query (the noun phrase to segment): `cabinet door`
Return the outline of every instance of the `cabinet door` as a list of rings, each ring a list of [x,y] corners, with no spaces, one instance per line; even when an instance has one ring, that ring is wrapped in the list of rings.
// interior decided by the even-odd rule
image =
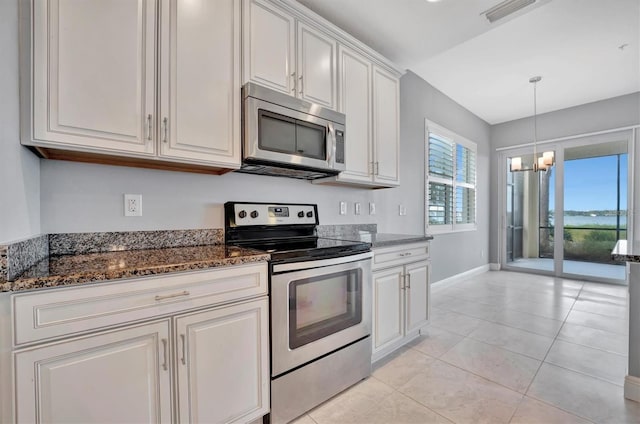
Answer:
[[[298,96],[313,103],[319,104],[332,109],[336,108],[337,87],[336,80],[336,54],[337,44],[335,40],[303,23],[298,21],[297,42],[297,86]]]
[[[204,162],[225,167],[239,168],[240,161],[240,2],[234,0],[194,1],[163,0],[161,4],[161,58],[160,77],[161,83],[160,100],[161,104],[160,125],[160,156]]]
[[[290,95],[295,95],[295,20],[292,16],[263,0],[244,0],[244,35],[243,39],[244,61],[244,82],[252,81]]]
[[[403,267],[396,267],[390,269],[373,273],[373,350],[374,354],[378,350],[401,339],[404,335],[403,329],[404,317],[404,304]]]
[[[381,69],[374,66],[373,75],[373,130],[375,161],[374,181],[389,185],[399,185],[399,83],[398,79]]]
[[[269,388],[270,384],[268,350],[268,300],[265,298],[241,304],[219,308],[199,313],[181,316],[176,319],[178,388],[178,415],[180,423],[213,423],[248,422],[269,413]]]
[[[425,261],[412,264],[406,265],[405,269],[406,275],[406,294],[407,298],[406,317],[406,329],[407,333],[417,329],[427,324],[429,317],[429,294],[430,290],[429,281],[429,262]]]
[[[339,111],[346,115],[346,170],[339,175],[340,180],[344,179],[362,181],[370,181],[372,170],[372,139],[371,112],[372,98],[371,94],[372,86],[372,63],[359,54],[343,46],[339,46],[340,89],[339,104]]]
[[[55,422],[98,423],[115,422],[148,423],[171,422],[169,322],[167,320],[68,341],[15,354],[17,422]]]
[[[152,125],[154,120],[155,90],[155,43],[156,18],[155,1],[149,0],[114,1],[92,0],[33,1],[33,84],[33,139],[82,149],[130,152],[153,155],[155,151]]]

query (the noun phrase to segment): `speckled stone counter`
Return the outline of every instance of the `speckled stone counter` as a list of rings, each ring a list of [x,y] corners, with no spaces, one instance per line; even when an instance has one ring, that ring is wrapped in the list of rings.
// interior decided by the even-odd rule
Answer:
[[[619,240],[616,244],[611,254],[612,259],[623,262],[629,262],[629,290],[628,305],[629,345],[627,375],[625,376],[624,389],[624,394],[626,398],[640,402],[640,243],[631,244],[624,240]]]
[[[220,245],[209,245],[158,249],[135,250],[55,256],[41,260],[14,280],[0,283],[0,291],[16,291],[78,284],[182,271],[196,270],[223,266],[243,264],[270,260],[270,255],[260,251]]]
[[[411,243],[424,242],[432,240],[434,236],[424,235],[396,234],[388,233],[371,233],[361,232],[354,241],[358,241],[371,243],[372,248],[387,247]]]
[[[640,263],[640,250],[634,252],[630,245],[627,242],[627,240],[619,240],[612,251],[611,256],[613,260],[621,262],[636,262]]]

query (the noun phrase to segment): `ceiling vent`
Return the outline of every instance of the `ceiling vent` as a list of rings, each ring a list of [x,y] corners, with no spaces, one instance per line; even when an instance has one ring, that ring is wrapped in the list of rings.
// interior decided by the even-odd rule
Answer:
[[[489,22],[493,23],[532,4],[538,0],[506,0],[480,14],[485,16]]]

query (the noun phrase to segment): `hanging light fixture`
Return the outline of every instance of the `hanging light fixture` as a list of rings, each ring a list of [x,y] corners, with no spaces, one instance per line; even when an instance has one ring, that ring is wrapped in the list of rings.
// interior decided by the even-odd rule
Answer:
[[[541,76],[536,76],[529,79],[529,83],[533,83],[534,89],[534,128],[533,151],[533,162],[531,167],[523,167],[522,161],[522,157],[515,157],[511,159],[510,172],[524,171],[545,171],[554,165],[554,152],[552,151],[543,152],[541,156],[538,157],[537,148],[537,83],[541,81]]]

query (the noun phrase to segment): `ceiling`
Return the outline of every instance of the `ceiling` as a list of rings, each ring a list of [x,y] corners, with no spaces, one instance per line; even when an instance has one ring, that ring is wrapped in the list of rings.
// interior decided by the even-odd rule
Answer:
[[[538,85],[538,114],[640,91],[640,0],[540,0],[514,14],[491,24],[481,14],[502,0],[442,0],[438,2],[417,0],[297,0],[301,3],[370,46],[402,67],[413,71],[435,87],[491,125],[533,115],[533,89],[528,79],[539,74],[543,79]]]

